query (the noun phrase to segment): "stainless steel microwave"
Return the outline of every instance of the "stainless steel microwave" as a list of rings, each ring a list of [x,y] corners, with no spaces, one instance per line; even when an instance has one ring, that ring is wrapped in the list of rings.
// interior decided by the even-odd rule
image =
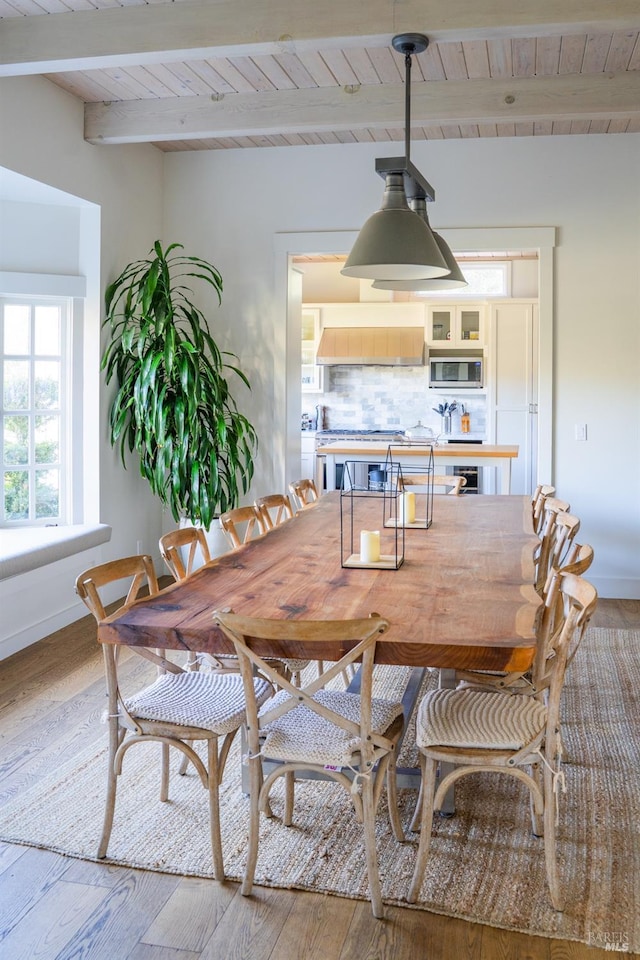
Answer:
[[[429,357],[429,384],[430,388],[451,390],[458,389],[482,388],[484,384],[483,373],[483,357]]]

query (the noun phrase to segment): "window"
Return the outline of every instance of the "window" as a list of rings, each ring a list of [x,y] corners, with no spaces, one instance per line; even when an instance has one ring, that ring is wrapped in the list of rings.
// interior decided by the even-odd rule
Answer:
[[[70,462],[68,418],[70,412],[69,367],[71,300],[67,298],[25,297],[2,297],[0,301],[0,394],[1,398],[3,495],[0,510],[0,522],[3,526],[66,523]]]
[[[458,262],[468,285],[449,290],[432,290],[415,294],[420,297],[447,297],[451,299],[457,299],[470,297],[483,299],[489,297],[509,297],[511,290],[511,261],[465,261],[462,257]]]

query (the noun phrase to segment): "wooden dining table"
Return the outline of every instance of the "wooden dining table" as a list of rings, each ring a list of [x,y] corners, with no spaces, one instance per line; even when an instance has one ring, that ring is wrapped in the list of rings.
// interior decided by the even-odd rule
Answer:
[[[185,580],[121,609],[98,625],[100,641],[161,649],[230,654],[235,652],[213,621],[213,611],[226,608],[245,615],[287,619],[316,619],[358,618],[376,611],[390,621],[390,628],[377,639],[375,662],[413,667],[402,700],[406,719],[412,713],[427,666],[439,668],[440,686],[455,686],[455,668],[524,671],[533,661],[537,623],[542,603],[534,588],[534,550],[539,541],[533,530],[531,499],[525,496],[434,496],[431,527],[405,529],[403,561],[397,569],[342,567],[345,527],[344,500],[334,491],[280,526],[207,564]],[[254,648],[261,656],[337,661],[345,651],[327,641],[315,644],[282,642]],[[380,498],[358,503],[359,519],[369,528],[383,525]],[[398,769],[398,786],[419,786],[419,768]],[[451,816],[455,806],[451,790],[441,812]],[[243,769],[243,788],[248,790]]]
[[[212,618],[215,609],[229,609],[245,615],[276,618],[325,619],[360,617],[376,612],[390,620],[390,629],[377,641],[376,662],[445,668],[527,670],[533,659],[536,628],[541,602],[534,588],[534,550],[539,541],[533,529],[530,497],[522,496],[435,496],[432,523],[429,529],[406,529],[403,561],[398,569],[344,568],[341,564],[340,493],[326,495],[291,520],[200,568],[189,578],[120,610],[99,624],[99,640],[128,645],[212,653],[234,653]],[[337,661],[343,653],[328,642],[309,644],[280,642],[255,651],[262,655]],[[369,527],[381,524],[379,498],[359,506]]]

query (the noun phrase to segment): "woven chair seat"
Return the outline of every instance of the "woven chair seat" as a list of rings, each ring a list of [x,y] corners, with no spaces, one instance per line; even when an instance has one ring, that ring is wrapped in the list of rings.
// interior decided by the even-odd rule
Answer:
[[[187,672],[179,674],[168,673],[161,676],[151,685],[125,701],[126,710],[135,718],[204,728],[220,736],[238,729],[245,721],[245,701],[242,678],[239,674],[217,674],[213,672]],[[272,685],[256,677],[254,684],[259,702],[263,705],[272,693]]]
[[[358,749],[359,738],[336,726],[307,707],[301,705],[264,727],[265,740],[262,745],[262,754],[272,759],[294,762],[305,761],[321,765],[340,766],[349,765]],[[315,701],[357,724],[360,722],[360,696],[341,691],[319,690],[314,697]],[[402,703],[372,698],[372,731],[382,735],[403,712]],[[279,691],[262,712],[290,699],[287,691]]]
[[[547,713],[545,705],[532,698],[516,696],[508,697],[503,694],[469,689],[437,690],[427,694],[420,705],[416,720],[416,742],[419,747],[439,746],[517,750],[533,739],[544,728]]]

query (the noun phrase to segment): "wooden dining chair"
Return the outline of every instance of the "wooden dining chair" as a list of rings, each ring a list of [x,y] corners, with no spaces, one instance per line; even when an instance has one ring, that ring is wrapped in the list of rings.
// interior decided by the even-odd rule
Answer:
[[[534,581],[537,592],[541,593],[549,572],[551,555],[555,534],[556,519],[559,513],[568,513],[570,509],[569,503],[554,497],[547,497],[544,501],[542,530],[539,535],[540,541],[535,554],[535,577]]]
[[[285,776],[283,824],[289,827],[293,819],[295,770],[304,770],[342,785],[354,805],[356,818],[363,826],[370,894],[374,917],[383,916],[374,824],[383,786],[386,781],[389,817],[396,840],[404,840],[397,807],[395,762],[397,746],[404,724],[401,703],[372,698],[373,669],[377,637],[387,629],[388,622],[375,614],[359,620],[327,621],[275,620],[244,617],[217,610],[214,619],[234,645],[241,667],[247,698],[248,763],[250,776],[250,818],[247,860],[241,894],[251,894],[258,854],[261,812],[272,816],[269,800],[272,785],[278,777]],[[330,642],[349,652],[301,689],[285,683],[265,710],[260,711],[252,692],[251,679],[255,668],[269,672],[269,665],[255,651],[256,646],[285,641],[325,646]],[[326,688],[328,683],[349,665],[362,658],[360,694]],[[268,759],[277,764],[264,780],[263,764]]]
[[[547,497],[554,497],[557,489],[553,486],[548,484],[538,484],[532,496],[532,512],[534,523],[534,530],[540,535],[542,531],[542,526],[544,518],[544,503]]]
[[[444,475],[411,474],[403,474],[400,486],[403,489],[408,487],[417,486],[426,487],[431,484],[434,489],[434,493],[439,494],[441,491],[434,488],[444,488],[444,492],[448,495],[459,496],[468,482],[464,476]]]
[[[267,527],[260,511],[253,505],[231,509],[220,516],[221,527],[224,533],[232,547],[236,548],[248,542],[256,536],[267,532]]]
[[[97,855],[100,860],[106,856],[113,825],[118,778],[122,773],[123,757],[131,747],[143,742],[160,742],[162,759],[160,801],[169,799],[169,747],[175,748],[192,763],[209,798],[209,827],[215,879],[225,879],[219,816],[219,788],[230,746],[245,717],[245,685],[240,675],[187,671],[166,658],[163,651],[137,647],[127,647],[128,652],[154,664],[158,670],[155,681],[131,693],[124,693],[119,669],[120,647],[116,644],[102,642],[108,699],[107,715],[109,738],[107,793],[103,828]],[[128,605],[138,598],[146,587],[151,595],[158,593],[158,584],[151,556],[134,556],[98,565],[83,572],[76,579],[76,592],[100,624],[107,614],[101,595],[102,590],[114,584],[127,583],[124,604]],[[271,684],[263,678],[253,677],[250,682],[256,704],[264,704],[274,691]],[[191,745],[191,741],[206,741],[206,763]]]
[[[563,903],[556,859],[556,805],[561,768],[560,706],[568,655],[576,634],[584,631],[596,607],[597,599],[595,588],[581,577],[566,573],[561,578],[560,589],[564,611],[551,640],[554,653],[546,677],[539,677],[541,689],[537,697],[506,697],[500,693],[468,689],[439,689],[426,694],[417,712],[416,731],[423,781],[420,817],[420,837],[415,867],[408,895],[409,902],[414,903],[419,895],[430,849],[434,810],[441,808],[447,790],[461,777],[478,772],[508,774],[526,785],[530,793],[533,834],[544,837],[545,866],[551,899],[555,910],[562,910]],[[439,763],[454,764],[453,769],[442,777],[436,789],[436,772]]]
[[[318,491],[315,482],[311,479],[305,478],[289,483],[289,489],[297,509],[304,509],[311,506],[318,501],[319,497]]]
[[[180,581],[191,574],[199,564],[211,562],[210,553],[204,529],[194,526],[187,526],[167,533],[160,537],[159,546],[163,560],[176,581]]]
[[[294,511],[289,497],[285,494],[278,493],[261,497],[255,500],[254,505],[261,515],[266,529],[270,530],[282,523],[294,517]]]
[[[565,559],[564,565],[560,567],[553,567],[549,572],[543,593],[544,605],[537,634],[535,663],[532,668],[525,671],[515,672],[471,670],[456,670],[456,678],[459,687],[472,687],[476,689],[485,689],[508,694],[522,694],[533,697],[539,692],[538,683],[543,674],[542,661],[553,656],[553,651],[548,648],[562,613],[562,599],[560,588],[562,576],[566,574],[581,576],[588,571],[593,561],[594,555],[593,546],[574,544]],[[569,653],[568,663],[575,657],[575,649]]]

